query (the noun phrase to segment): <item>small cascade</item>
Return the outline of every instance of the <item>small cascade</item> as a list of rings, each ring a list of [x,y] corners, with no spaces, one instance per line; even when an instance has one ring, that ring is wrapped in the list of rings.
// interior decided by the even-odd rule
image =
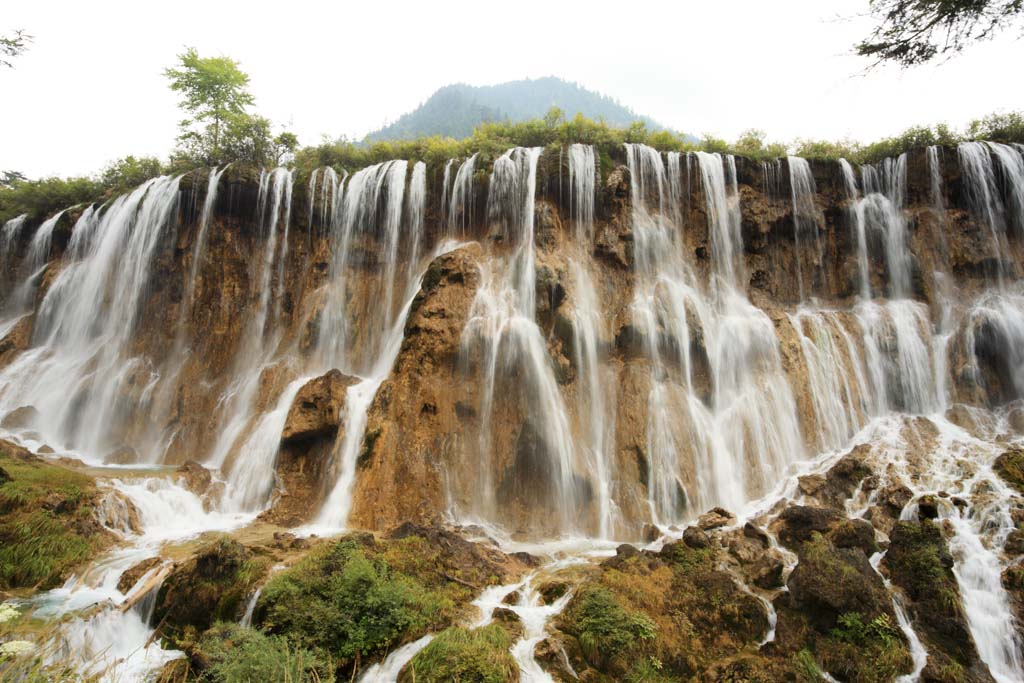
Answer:
[[[16,255],[15,251],[19,240],[27,219],[27,214],[22,214],[5,222],[4,226],[0,231],[0,264],[3,268],[3,272],[7,273]]]
[[[993,160],[990,143],[980,142],[965,142],[958,145],[958,154],[961,168],[964,178],[964,186],[969,205],[974,214],[988,227],[991,239],[991,248],[996,280],[999,286],[1003,286],[1005,278],[1013,276],[1013,272],[1007,272],[1013,261],[1008,255],[1006,206],[1003,201],[996,173],[996,166]],[[1010,149],[1006,155],[1012,154],[1015,150]],[[1008,180],[1012,180],[1012,176],[1008,174]],[[1024,188],[1024,178],[1020,184]]]
[[[53,232],[60,219],[69,209],[64,209],[42,223],[33,235],[20,266],[20,271],[23,279],[13,291],[7,304],[8,309],[14,316],[19,316],[31,310],[35,296],[40,280],[49,260],[49,254],[51,249]]]
[[[204,254],[209,227],[216,203],[220,179],[230,164],[220,168],[215,167],[209,170],[206,191],[195,238],[184,298],[185,308],[190,309],[194,307],[195,289],[200,267]]]
[[[574,222],[574,238],[580,244],[589,246],[593,241],[596,182],[596,159],[593,145],[574,144],[569,147],[569,179],[571,216]]]
[[[448,216],[449,203],[450,199],[451,177],[451,172],[455,159],[449,159],[445,164],[443,171],[441,197],[439,206],[440,210],[439,213],[443,216]]]
[[[813,275],[822,265],[823,255],[820,233],[822,218],[816,202],[816,186],[808,160],[790,155],[787,159],[791,192],[794,227],[794,247],[796,258],[796,267],[800,299],[804,301],[807,295],[802,264],[802,242],[808,238],[813,240],[814,258],[812,265],[812,278],[809,286],[814,286]]]
[[[410,284],[415,281],[415,275],[418,271],[420,254],[424,229],[424,219],[426,207],[427,188],[426,183],[426,164],[421,161],[414,165],[409,186],[406,211],[407,220],[406,237],[408,248],[406,282]]]
[[[473,154],[459,166],[454,179],[448,209],[448,238],[461,239],[466,237],[475,220],[474,210],[475,206],[474,177],[477,154]]]

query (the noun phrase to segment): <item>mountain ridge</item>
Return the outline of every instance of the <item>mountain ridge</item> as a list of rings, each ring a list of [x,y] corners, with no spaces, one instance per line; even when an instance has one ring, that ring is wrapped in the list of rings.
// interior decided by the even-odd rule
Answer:
[[[434,135],[462,138],[470,136],[480,123],[508,120],[514,122],[542,118],[552,106],[558,106],[568,118],[580,113],[589,118],[602,119],[610,125],[624,127],[641,120],[650,130],[662,130],[667,128],[650,117],[641,115],[609,96],[553,76],[534,79],[523,79],[490,85],[476,86],[464,83],[455,83],[441,87],[419,106],[364,137],[365,142],[408,139]]]

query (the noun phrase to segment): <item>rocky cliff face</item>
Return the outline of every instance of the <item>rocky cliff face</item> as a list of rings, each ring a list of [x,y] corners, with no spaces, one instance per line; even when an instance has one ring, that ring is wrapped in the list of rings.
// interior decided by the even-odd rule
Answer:
[[[722,394],[788,382],[797,439],[773,438],[771,459],[787,464],[839,444],[873,415],[892,409],[920,412],[960,403],[991,408],[1017,399],[1012,330],[977,302],[1007,292],[1019,262],[1020,242],[1009,195],[998,231],[976,196],[979,180],[962,151],[920,150],[858,174],[836,163],[756,162],[672,155],[660,170],[650,156],[613,158],[604,176],[589,157],[593,203],[574,185],[583,171],[570,155],[548,149],[529,165],[503,159],[445,185],[439,167],[408,173],[405,164],[388,163],[343,181],[324,170],[310,179],[231,168],[213,184],[200,172],[150,188],[131,205],[77,209],[61,217],[33,301],[3,339],[6,409],[32,405],[45,414],[32,427],[49,443],[123,461],[207,461],[246,491],[233,504],[250,510],[302,491],[289,520],[312,519],[344,475],[352,524],[373,528],[458,514],[495,521],[526,534],[556,534],[567,529],[633,535],[648,521],[669,521],[723,500],[708,491],[714,468],[702,460],[716,451],[688,421],[708,419],[731,399]],[[720,306],[722,235],[734,230],[735,291],[763,314],[750,329],[731,328]],[[97,320],[77,337],[65,333],[76,299],[60,288],[93,284],[100,316],[112,306],[135,307],[123,330],[108,330]],[[84,340],[105,345],[71,361],[71,390],[56,391],[31,369]],[[732,445],[745,500],[764,492],[772,477],[754,447]],[[311,380],[329,371],[376,380],[363,415],[348,426],[353,380]],[[100,269],[104,235],[121,229],[130,248]],[[750,368],[751,384],[728,387],[729,362]],[[759,335],[765,347],[729,348],[723,337]],[[664,411],[673,445],[657,445],[656,421]],[[1013,179],[989,158],[994,192]],[[28,229],[10,251],[14,261],[28,249]],[[675,234],[655,243],[646,220]],[[652,300],[650,327],[638,319],[643,298]],[[775,375],[757,355],[777,356],[783,373]],[[134,225],[119,225],[115,210],[136,212]],[[758,429],[748,423],[734,439],[748,442]],[[606,398],[599,416],[589,404],[595,391]],[[839,364],[828,388],[821,364]],[[513,272],[529,256],[525,285]],[[507,298],[529,297],[531,313]],[[117,286],[135,288],[128,300],[113,289]],[[694,288],[672,300],[673,285]],[[653,498],[662,494],[672,509],[659,509]]]
[[[1022,610],[1020,441],[1024,427],[1024,260],[1024,154],[1018,146],[971,144],[921,150],[865,168],[791,158],[769,163],[705,154],[661,154],[647,147],[515,149],[495,159],[474,157],[434,167],[393,160],[347,175],[320,168],[311,177],[234,167],[154,180],[107,205],[75,208],[37,227],[12,222],[3,228],[0,330],[0,431],[39,455],[80,458],[91,464],[175,466],[164,474],[114,486],[124,534],[187,522],[182,534],[254,523],[173,566],[134,550],[112,564],[132,605],[159,582],[158,619],[198,666],[209,667],[237,633],[211,628],[196,642],[184,637],[222,615],[302,639],[349,678],[363,665],[350,636],[313,641],[287,600],[298,589],[333,605],[328,583],[349,571],[413,601],[370,649],[395,676],[443,679],[468,661],[459,648],[485,649],[504,675],[543,669],[558,680],[642,678],[656,671],[721,680],[815,680],[820,666],[842,680],[1015,680],[1024,657],[1015,624]],[[652,546],[622,546],[602,564],[555,563],[536,571],[537,557],[496,553],[489,537],[508,543],[550,541],[608,551],[623,539]],[[322,545],[258,594],[270,562],[295,562],[312,544],[277,527],[332,533],[351,527],[391,533],[387,544],[362,534]],[[451,596],[471,599],[500,624],[467,630]],[[378,595],[354,589],[345,599],[361,605]],[[201,583],[202,606],[182,602]],[[443,627],[433,648],[419,637]]]

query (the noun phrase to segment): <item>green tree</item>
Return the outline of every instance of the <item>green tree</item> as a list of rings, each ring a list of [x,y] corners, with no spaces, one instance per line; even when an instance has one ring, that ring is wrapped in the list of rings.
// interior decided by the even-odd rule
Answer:
[[[13,68],[13,58],[21,55],[27,48],[33,37],[27,34],[22,30],[16,30],[12,34],[5,36],[0,36],[0,66],[5,66],[9,68]]]
[[[1024,15],[1024,0],[870,0],[871,14],[880,21],[869,37],[858,44],[855,49],[859,55],[876,58],[876,63],[894,62],[906,67],[923,64],[939,56],[954,56],[975,41],[990,37],[1013,23]]]
[[[253,104],[255,98],[248,92],[249,76],[239,68],[238,62],[227,57],[200,57],[194,48],[188,48],[185,53],[178,55],[180,68],[165,69],[165,75],[170,81],[171,89],[182,94],[181,107],[191,116],[180,122],[181,134],[178,139],[185,147],[201,153],[209,164],[221,161],[222,132],[226,125],[243,125],[241,119],[248,116],[245,108]],[[197,125],[202,128],[198,131],[194,129]]]

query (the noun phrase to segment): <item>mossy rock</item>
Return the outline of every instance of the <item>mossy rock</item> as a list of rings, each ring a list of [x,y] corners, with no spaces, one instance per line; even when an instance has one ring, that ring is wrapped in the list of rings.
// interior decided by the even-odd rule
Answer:
[[[937,671],[960,672],[962,680],[982,680],[966,673],[965,669],[981,674],[984,669],[968,626],[957,582],[953,572],[953,560],[939,526],[929,520],[898,522],[892,531],[890,545],[884,561],[893,583],[902,588],[911,601],[910,610],[916,629],[923,639],[930,654],[930,666]],[[936,680],[957,680],[956,676],[942,676]]]
[[[164,634],[173,642],[179,642],[188,633],[205,631],[217,621],[235,621],[241,617],[248,597],[255,591],[268,572],[269,560],[256,556],[243,545],[227,537],[222,537],[203,546],[192,558],[175,568],[163,583],[158,591],[153,616],[153,624],[164,623]]]
[[[451,627],[440,633],[404,667],[398,678],[399,683],[448,683],[452,681],[463,683],[513,683],[519,680],[519,670],[510,652],[514,639],[502,625],[496,623],[477,629],[469,629],[462,627]]]
[[[445,628],[476,613],[471,603],[483,586],[508,583],[514,563],[500,553],[469,542],[444,529],[404,524],[383,541],[366,534],[356,534],[320,546],[294,566],[275,575],[263,589],[254,612],[254,623],[269,633],[283,636],[304,647],[329,653],[342,672],[351,672],[357,664],[383,656],[396,647]]]
[[[66,467],[48,462],[9,442],[0,442],[0,468],[5,474],[0,483],[0,589],[33,588],[45,589],[57,586],[77,567],[111,545],[117,539],[96,519],[95,510],[102,495],[91,477]]]
[[[1024,494],[1024,449],[1015,448],[1006,451],[996,458],[993,465],[993,469],[1004,481],[1015,489],[1019,493]]]

